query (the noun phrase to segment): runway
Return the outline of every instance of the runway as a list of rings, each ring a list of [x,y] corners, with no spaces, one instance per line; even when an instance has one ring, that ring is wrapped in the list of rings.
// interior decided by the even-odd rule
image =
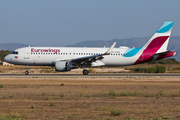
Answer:
[[[0,77],[180,77],[180,74],[176,73],[119,73],[121,74],[113,73],[115,74],[111,73],[113,74],[91,74],[87,75],[79,74],[31,74],[27,75],[23,74],[0,74]]]

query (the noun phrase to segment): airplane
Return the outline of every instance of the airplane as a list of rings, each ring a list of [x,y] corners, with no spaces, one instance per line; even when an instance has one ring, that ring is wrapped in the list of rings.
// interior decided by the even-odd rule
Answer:
[[[107,66],[125,66],[138,64],[148,62],[153,60],[157,60],[169,57],[176,55],[175,51],[166,50],[169,42],[170,36],[172,30],[173,22],[168,21],[163,24],[149,40],[144,46],[137,48],[131,48],[123,46],[114,49],[116,42],[113,43],[110,48],[96,48],[74,47],[29,47],[31,46],[20,48],[15,50],[10,54],[4,57],[4,61],[5,61],[12,64],[19,65],[26,65],[27,69],[24,74],[28,75],[29,74],[28,70],[29,66],[54,66],[56,71],[62,72],[71,71],[71,69],[82,68],[84,69],[82,73],[87,76],[89,72],[86,68],[92,67]]]

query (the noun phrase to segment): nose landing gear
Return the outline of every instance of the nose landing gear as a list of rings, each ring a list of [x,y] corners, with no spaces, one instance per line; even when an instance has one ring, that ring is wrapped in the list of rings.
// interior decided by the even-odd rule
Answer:
[[[29,74],[28,69],[29,71],[29,66],[27,66],[25,73],[25,75],[28,75]]]

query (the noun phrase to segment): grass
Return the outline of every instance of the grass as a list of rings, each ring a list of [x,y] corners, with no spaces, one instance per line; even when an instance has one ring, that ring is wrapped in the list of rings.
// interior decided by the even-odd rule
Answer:
[[[111,96],[116,97],[117,95],[113,89],[112,89],[110,90],[109,91],[109,96]]]
[[[89,73],[96,73],[96,70],[92,68],[89,68]]]
[[[19,78],[10,78],[0,79],[0,84],[4,84],[4,88],[0,90],[0,95],[1,109],[0,116],[10,116],[10,118],[31,119],[63,119],[63,117],[67,117],[67,119],[75,119],[77,118],[71,116],[77,115],[81,117],[76,119],[92,120],[91,119],[95,120],[98,118],[104,120],[115,120],[129,118],[138,120],[142,119],[150,120],[148,119],[154,116],[160,118],[159,116],[170,116],[168,117],[161,117],[162,120],[165,119],[178,119],[178,116],[180,116],[178,107],[174,107],[174,105],[178,105],[180,99],[179,95],[180,91],[179,85],[180,87],[179,77],[174,80],[174,78],[157,78],[134,78],[127,78],[123,77],[123,78],[58,78],[39,78],[35,79],[31,78],[26,78],[26,80]],[[66,84],[66,87],[60,87],[60,83]],[[22,88],[23,85],[27,85],[27,88]],[[22,108],[26,112],[22,113]],[[36,89],[39,85],[40,89]],[[13,98],[9,97],[13,94]],[[157,96],[160,99],[156,99]],[[63,97],[61,100],[61,95]],[[175,99],[171,97],[176,97]],[[146,86],[146,89],[143,87]]]
[[[27,111],[25,110],[27,109],[20,109],[10,112],[10,117],[14,119],[15,120],[14,118],[19,118],[17,119],[24,118],[28,118],[29,115]]]
[[[42,96],[45,96],[46,95],[44,91],[42,94]]]
[[[0,88],[3,88],[5,86],[2,84],[0,84]]]
[[[164,95],[164,91],[163,90],[159,90],[158,93],[161,97],[162,96]]]
[[[107,96],[107,93],[103,91],[102,90],[99,94],[100,96],[105,97]],[[93,97],[96,97],[98,95],[94,94]]]
[[[133,96],[132,92],[130,91],[121,91],[120,94],[120,96]]]
[[[50,106],[55,106],[55,103],[54,102],[50,102]]]
[[[0,117],[0,120],[21,120],[21,118],[13,117],[13,118],[9,116],[4,116],[6,117]]]
[[[118,108],[119,109],[115,109],[111,107],[107,106],[108,107],[103,107],[102,110],[104,111],[108,111],[112,114],[111,115],[115,116],[119,116],[123,114],[123,111],[122,110]]]
[[[27,86],[25,85],[22,86],[23,88],[27,88]]]
[[[81,91],[80,96],[81,97],[83,97],[83,91]]]
[[[89,97],[91,96],[87,95],[84,97],[91,98]]]
[[[50,99],[46,96],[45,99],[48,100]]]
[[[122,115],[121,114],[119,111],[111,110],[111,115],[116,116]]]
[[[62,95],[61,93],[60,97],[64,97],[63,93]]]

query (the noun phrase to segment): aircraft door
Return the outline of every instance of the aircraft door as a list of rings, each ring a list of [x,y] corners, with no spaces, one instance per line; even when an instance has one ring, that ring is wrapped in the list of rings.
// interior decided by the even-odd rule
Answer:
[[[29,53],[30,55],[29,48],[25,48],[27,49],[24,49],[24,59],[29,59]]]

